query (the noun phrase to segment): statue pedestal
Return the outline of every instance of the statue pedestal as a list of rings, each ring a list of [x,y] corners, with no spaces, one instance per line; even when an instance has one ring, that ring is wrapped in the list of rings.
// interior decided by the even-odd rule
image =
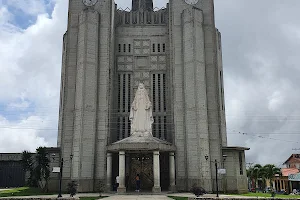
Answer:
[[[150,132],[135,132],[131,134],[131,137],[153,137],[152,133]]]
[[[126,187],[119,187],[118,186],[117,191],[118,194],[122,194],[126,193]]]

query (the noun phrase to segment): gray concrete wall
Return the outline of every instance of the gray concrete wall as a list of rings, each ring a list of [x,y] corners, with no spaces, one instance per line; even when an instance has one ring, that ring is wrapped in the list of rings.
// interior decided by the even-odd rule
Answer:
[[[217,55],[217,47],[214,17],[213,1],[200,1],[194,6],[187,5],[184,1],[178,0],[170,1],[170,25],[169,29],[170,35],[170,61],[172,68],[173,80],[174,112],[175,136],[175,142],[177,149],[176,165],[177,185],[179,190],[188,190],[195,181],[198,183],[204,180],[203,186],[209,191],[215,190],[215,184],[211,182],[211,177],[215,180],[215,176],[210,169],[214,168],[214,160],[217,159],[221,163],[221,149],[222,145],[220,121],[218,72]],[[193,103],[192,101],[197,102],[194,107],[197,111],[193,113]],[[188,61],[193,56],[195,57],[194,61]],[[210,156],[206,162],[205,155]],[[189,36],[195,41],[190,42]],[[194,169],[200,168],[197,173]],[[191,88],[192,84],[197,88]],[[195,73],[197,77],[193,77]],[[194,68],[195,71],[190,71]],[[196,180],[192,177],[197,177]]]
[[[238,150],[225,150],[224,149],[223,154],[227,155],[227,157],[224,163],[224,164],[226,171],[226,176],[224,176],[226,187],[226,189],[225,187],[227,193],[244,193],[248,192],[247,180],[247,176],[245,159],[245,155],[244,151]],[[242,153],[242,173],[241,175],[240,168],[239,157],[239,153]]]

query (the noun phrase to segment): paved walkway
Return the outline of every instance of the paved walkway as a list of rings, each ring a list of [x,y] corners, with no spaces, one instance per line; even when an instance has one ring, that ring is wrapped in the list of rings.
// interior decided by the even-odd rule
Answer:
[[[115,196],[111,196],[107,198],[104,199],[107,200],[120,200],[118,199],[123,200],[169,200],[171,199],[164,195],[113,195]]]

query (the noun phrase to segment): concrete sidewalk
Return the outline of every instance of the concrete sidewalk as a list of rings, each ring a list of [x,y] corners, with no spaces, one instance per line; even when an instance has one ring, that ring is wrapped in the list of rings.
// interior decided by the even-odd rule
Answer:
[[[111,196],[107,198],[104,199],[106,200],[169,200],[171,199],[164,195],[113,195],[115,196]]]

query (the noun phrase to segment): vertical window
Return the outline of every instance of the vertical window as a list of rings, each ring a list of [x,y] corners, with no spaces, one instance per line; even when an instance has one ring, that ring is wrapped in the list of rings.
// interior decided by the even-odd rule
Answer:
[[[158,125],[159,137],[157,138],[162,138],[162,129],[161,122],[161,118],[159,115],[158,120]]]
[[[131,74],[128,74],[128,111],[130,111],[131,103]]]
[[[167,118],[168,117],[164,116],[164,139],[167,140]]]
[[[126,100],[125,102],[126,98],[125,100],[126,96],[125,92],[126,88],[126,80],[125,82],[126,78],[125,80],[126,75],[124,73],[123,76],[123,112],[125,112],[125,108],[126,106],[125,104]]]
[[[122,139],[121,138],[120,125],[121,121],[119,116],[117,122],[117,130],[118,140]]]
[[[121,44],[119,44],[118,47],[118,51],[121,52]]]
[[[128,51],[130,54],[131,50],[131,44],[128,44]]]
[[[122,126],[122,138],[125,138],[125,120],[126,120],[124,116]]]
[[[120,87],[121,80],[121,76],[119,73],[118,78],[118,112],[120,112],[120,103],[121,103],[120,101],[121,99],[120,100],[121,96],[120,98],[121,94],[121,85]]]
[[[239,152],[239,165],[240,171],[240,175],[243,175],[243,157],[242,152]]]
[[[163,74],[163,105],[164,109],[163,107],[165,113],[166,111],[166,76],[167,75]]]
[[[155,52],[155,44],[151,45],[153,46],[153,48],[152,52]]]
[[[161,74],[158,74],[158,111],[161,111]]]
[[[153,80],[153,85],[152,83],[153,90],[152,88],[153,96],[152,94],[153,98],[153,112],[156,112],[156,100],[155,102],[156,98],[156,94],[155,96],[156,90],[156,86],[155,88],[156,82],[155,76],[157,75],[153,74],[152,76]]]
[[[127,136],[129,137],[131,132],[131,123],[129,119],[128,122],[128,132]]]
[[[123,52],[126,52],[126,44],[123,44]]]
[[[164,44],[163,44],[163,51],[164,53],[166,49],[166,45]]]
[[[156,130],[157,124],[157,117],[155,116],[152,118],[154,119],[153,128],[153,136],[156,137],[157,137],[157,130],[156,132],[157,128]]]
[[[158,52],[160,52],[160,44],[158,44]]]

